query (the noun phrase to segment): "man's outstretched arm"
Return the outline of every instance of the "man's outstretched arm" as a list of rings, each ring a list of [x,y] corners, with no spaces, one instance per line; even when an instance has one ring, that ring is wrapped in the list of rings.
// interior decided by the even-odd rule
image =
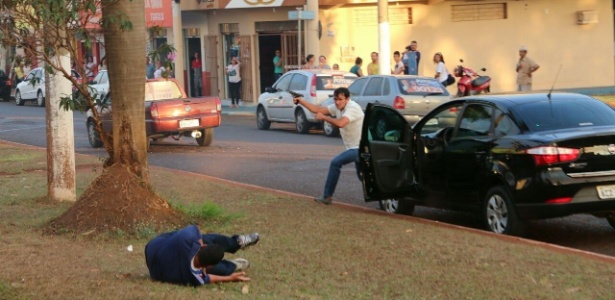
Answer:
[[[210,283],[227,282],[232,282],[241,281],[245,282],[250,281],[250,279],[246,274],[245,272],[238,272],[227,276],[223,276],[217,275],[208,274],[208,275],[210,279]]]
[[[306,101],[304,98],[300,97],[301,98],[294,98],[294,101],[296,105],[301,105],[308,109],[311,112],[315,114],[320,113],[324,115],[329,115],[330,113],[327,107],[316,105]]]

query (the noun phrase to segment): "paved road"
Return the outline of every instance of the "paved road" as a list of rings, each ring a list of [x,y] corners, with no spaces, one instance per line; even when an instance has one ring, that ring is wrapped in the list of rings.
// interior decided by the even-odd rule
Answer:
[[[265,131],[256,130],[254,116],[231,115],[223,117],[223,125],[215,130],[214,142],[211,147],[201,148],[190,138],[184,138],[178,142],[170,140],[166,140],[153,144],[150,150],[149,164],[204,174],[232,180],[314,196],[321,193],[330,158],[341,151],[343,147],[339,138],[328,138],[315,131],[307,135],[294,134],[293,125],[272,124],[272,129]],[[549,220],[533,221],[529,223],[526,237],[538,240],[615,256],[615,231],[605,220],[586,215],[579,215]],[[10,102],[0,102],[0,139],[45,147],[45,131],[44,109],[30,105],[19,107]],[[365,203],[362,199],[361,186],[352,167],[346,167],[343,171],[335,197],[338,201],[377,208],[375,203]],[[482,224],[472,215],[434,209],[418,208],[414,214],[420,217],[469,227],[480,228]],[[90,149],[87,139],[84,114],[74,113],[76,152],[105,157],[106,153],[99,149]]]

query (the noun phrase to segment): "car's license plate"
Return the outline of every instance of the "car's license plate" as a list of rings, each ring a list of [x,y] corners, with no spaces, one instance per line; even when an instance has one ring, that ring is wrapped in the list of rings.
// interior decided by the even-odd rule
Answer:
[[[179,123],[179,127],[181,128],[194,127],[198,127],[199,125],[199,119],[188,119],[186,120],[180,120]]]
[[[615,199],[615,185],[610,185],[606,186],[597,186],[598,195],[600,199]]]

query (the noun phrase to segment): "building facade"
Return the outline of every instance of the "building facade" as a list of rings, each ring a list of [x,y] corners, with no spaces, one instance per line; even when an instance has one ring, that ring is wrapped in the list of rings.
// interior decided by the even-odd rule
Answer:
[[[492,92],[510,92],[516,89],[516,77],[515,66],[518,60],[518,48],[523,45],[529,49],[528,55],[542,67],[533,76],[533,90],[547,90],[554,84],[557,89],[606,86],[614,86],[615,77],[613,0],[542,0],[508,1],[389,1],[389,15],[391,51],[402,51],[413,40],[418,41],[418,49],[422,54],[419,70],[420,75],[433,76],[436,70],[432,60],[434,53],[442,52],[449,72],[463,59],[465,65],[476,70],[484,67],[492,78]],[[186,70],[190,70],[190,60],[196,52],[204,59],[202,68],[205,93],[227,98],[227,87],[224,69],[232,56],[239,56],[242,66],[242,100],[254,102],[265,87],[273,83],[273,58],[275,50],[280,49],[286,59],[286,70],[296,69],[306,53],[326,56],[329,64],[339,63],[341,70],[349,70],[357,56],[364,59],[364,73],[371,52],[378,51],[378,14],[376,0],[318,0],[267,0],[181,0],[185,52],[182,59]],[[291,16],[299,9],[315,12],[315,19],[303,21],[299,35],[299,22]],[[187,85],[192,85],[190,71],[185,71]]]

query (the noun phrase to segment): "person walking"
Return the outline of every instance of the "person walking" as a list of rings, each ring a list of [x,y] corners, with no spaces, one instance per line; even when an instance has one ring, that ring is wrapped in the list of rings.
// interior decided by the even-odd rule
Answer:
[[[317,69],[317,66],[315,62],[315,56],[312,54],[310,54],[306,56],[306,62],[302,67],[302,69]]]
[[[314,199],[316,202],[328,205],[332,203],[332,198],[341,173],[341,168],[347,164],[354,163],[357,174],[360,180],[359,159],[358,151],[361,138],[361,133],[364,115],[360,105],[350,99],[350,91],[346,88],[342,87],[334,90],[334,103],[326,107],[313,104],[300,97],[294,99],[295,104],[301,105],[314,114],[316,119],[329,123],[336,127],[340,128],[340,133],[346,150],[342,152],[331,161],[323,193],[320,197]]]
[[[331,67],[327,64],[327,60],[325,56],[323,55],[322,54],[319,58],[318,70],[319,69],[331,69]]]
[[[191,64],[191,68],[193,72],[193,78],[195,97],[199,97],[203,95],[202,90],[202,61],[201,61],[199,53],[194,52],[194,58]]]
[[[412,41],[411,44],[406,47],[406,51],[404,51],[402,59],[405,69],[405,74],[410,75],[418,75],[418,69],[421,56],[421,53],[417,50],[418,44],[416,41]]]
[[[282,76],[283,72],[283,60],[281,56],[281,52],[280,50],[276,50],[275,53],[275,57],[273,58],[274,70],[274,81],[276,81]]]
[[[433,60],[434,64],[436,64],[435,74],[434,78],[438,81],[445,87],[449,85],[448,79],[449,75],[449,74],[446,68],[444,59],[443,55],[439,52],[438,52],[434,55]]]
[[[526,46],[521,46],[519,49],[519,60],[516,66],[517,78],[517,90],[520,92],[527,92],[531,91],[532,79],[532,73],[539,69],[540,66],[527,56],[527,52],[528,50]]]
[[[361,68],[363,60],[359,57],[358,56],[355,60],[355,64],[352,68],[351,66],[350,72],[358,76],[359,77],[363,77],[363,74]]]
[[[395,63],[395,67],[393,71],[393,74],[397,75],[404,74],[405,68],[404,64],[401,60],[401,55],[399,51],[395,51],[393,56]]]
[[[379,56],[377,52],[372,52],[371,54],[371,58],[372,62],[367,66],[368,75],[378,75],[379,73],[379,65],[378,60]]]
[[[247,235],[235,235],[231,237],[218,234],[201,234],[196,225],[190,225],[182,229],[175,231],[161,234],[147,243],[145,247],[145,258],[150,277],[156,281],[181,285],[198,286],[211,283],[238,281],[250,281],[244,272],[249,266],[249,262],[241,258],[230,260],[224,260],[224,252],[235,253],[239,250],[255,244],[259,241],[259,233],[254,233]]]
[[[231,63],[227,66],[226,73],[228,76],[229,87],[231,100],[232,102],[231,107],[234,108],[239,106],[240,92],[241,79],[240,74],[240,64],[236,56],[231,58]]]

